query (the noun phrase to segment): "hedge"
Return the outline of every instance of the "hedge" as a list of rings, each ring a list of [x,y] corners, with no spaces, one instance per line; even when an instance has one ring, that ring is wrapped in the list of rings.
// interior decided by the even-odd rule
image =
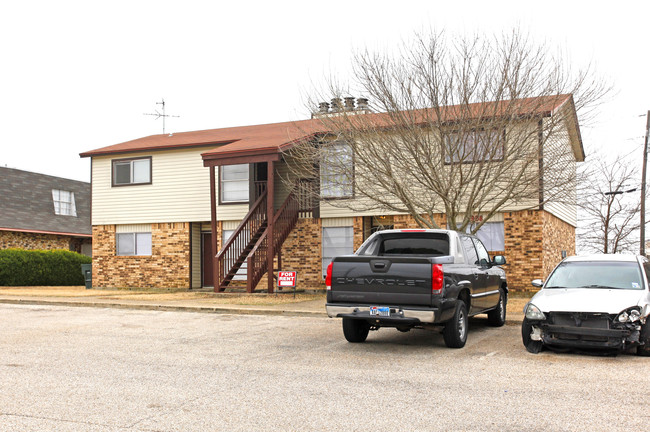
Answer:
[[[5,249],[0,251],[0,286],[69,286],[84,285],[84,277],[81,272],[81,264],[91,264],[91,258],[77,253],[65,250],[37,250]]]

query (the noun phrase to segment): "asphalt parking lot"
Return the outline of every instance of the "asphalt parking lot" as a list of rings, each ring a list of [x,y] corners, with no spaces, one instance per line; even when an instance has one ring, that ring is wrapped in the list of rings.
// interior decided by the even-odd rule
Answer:
[[[1,304],[0,309],[0,431],[182,431],[213,430],[244,431],[457,430],[543,431],[550,430],[647,430],[650,419],[646,394],[650,384],[649,359],[628,355],[601,357],[547,352],[537,355],[528,354],[521,344],[518,326],[511,325],[496,329],[487,327],[482,319],[471,320],[467,347],[459,350],[445,349],[441,334],[418,330],[404,334],[390,328],[371,333],[366,344],[349,344],[343,338],[339,320],[316,317],[234,315],[76,307],[11,305]]]

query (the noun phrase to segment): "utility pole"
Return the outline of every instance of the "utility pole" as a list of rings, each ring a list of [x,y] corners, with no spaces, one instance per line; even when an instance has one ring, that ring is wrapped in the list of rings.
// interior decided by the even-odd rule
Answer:
[[[646,186],[646,175],[648,151],[648,136],[650,132],[650,110],[648,110],[646,115],[647,119],[646,126],[646,130],[644,148],[642,172],[641,197],[640,208],[640,254],[645,256],[645,208]]]

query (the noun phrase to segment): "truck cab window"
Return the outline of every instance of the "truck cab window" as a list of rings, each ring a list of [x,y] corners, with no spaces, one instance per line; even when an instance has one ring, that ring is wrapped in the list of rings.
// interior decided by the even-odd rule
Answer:
[[[488,254],[487,250],[481,241],[477,239],[471,239],[474,241],[478,255],[478,262],[480,265],[487,266],[490,262],[489,254]]]
[[[474,244],[471,238],[466,236],[460,236],[466,253],[468,259],[468,263],[473,264],[477,264],[479,263],[478,259],[478,255],[475,248]]]

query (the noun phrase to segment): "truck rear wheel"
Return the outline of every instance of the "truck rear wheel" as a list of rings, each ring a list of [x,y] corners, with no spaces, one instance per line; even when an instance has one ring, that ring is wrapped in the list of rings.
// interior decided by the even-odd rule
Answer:
[[[443,336],[446,346],[450,348],[460,348],[464,347],[467,339],[468,319],[467,310],[465,304],[462,300],[458,300],[454,314],[452,318],[445,326],[443,332]]]
[[[370,324],[364,320],[360,320],[345,318],[344,317],[342,321],[343,331],[344,335],[347,341],[353,343],[360,343],[365,341],[368,335],[370,328]]]

